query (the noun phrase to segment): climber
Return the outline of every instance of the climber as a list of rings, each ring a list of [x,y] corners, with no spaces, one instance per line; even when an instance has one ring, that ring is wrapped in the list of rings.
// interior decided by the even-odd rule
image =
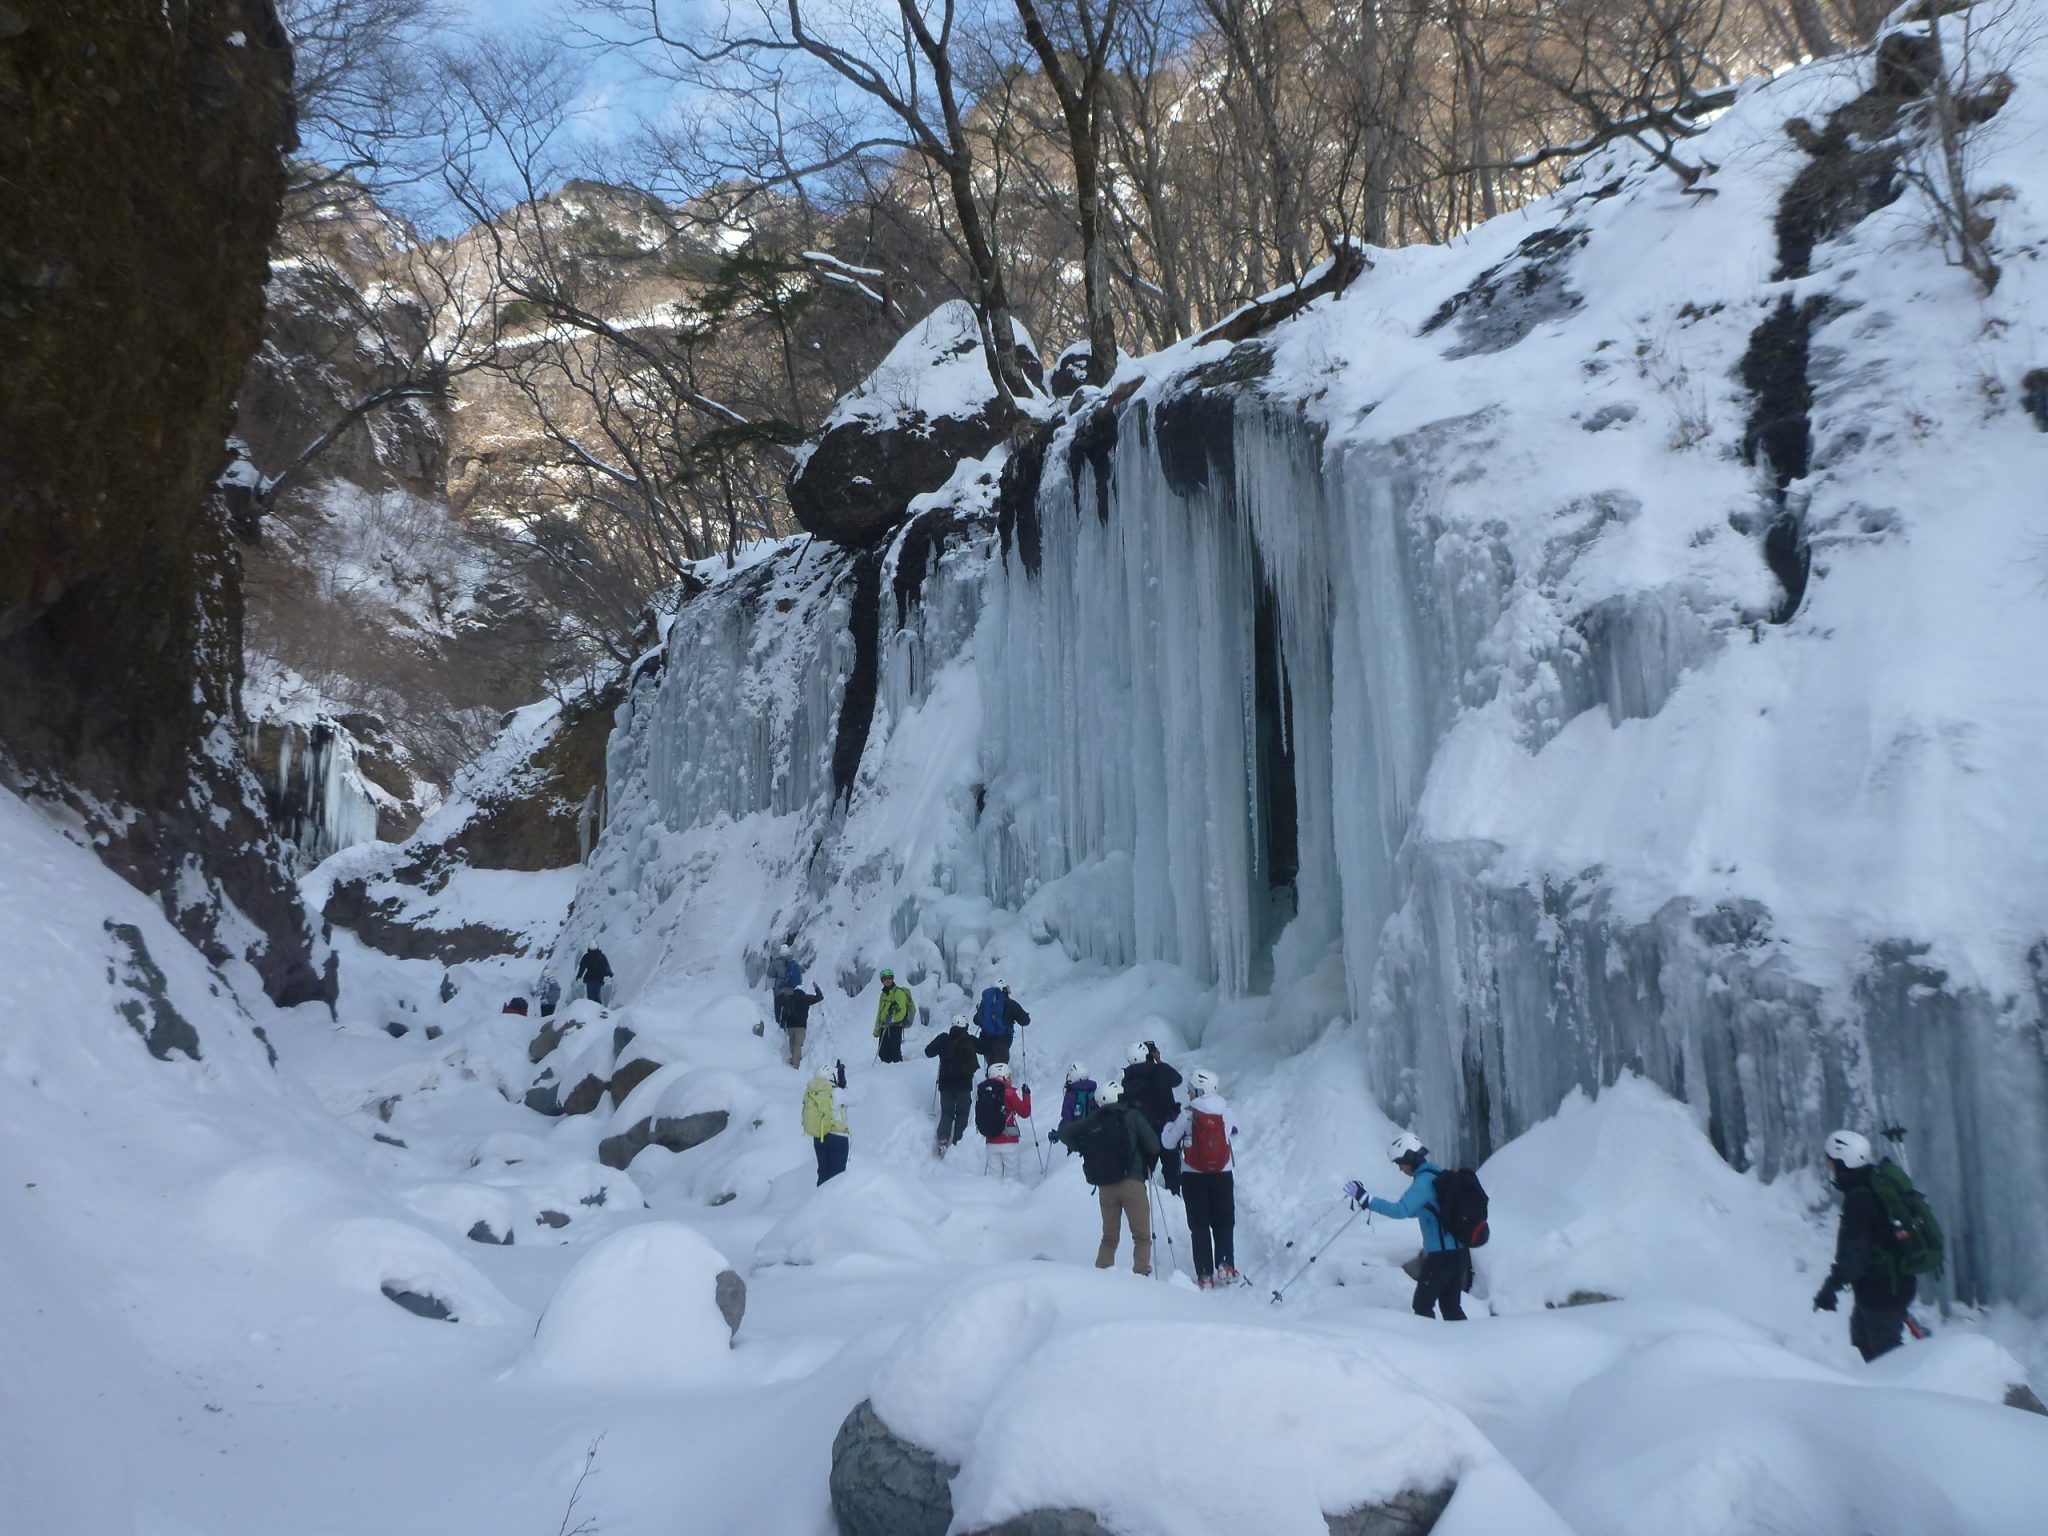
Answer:
[[[555,1012],[560,1001],[562,988],[559,980],[551,972],[542,976],[536,989],[536,995],[540,1005],[540,1016],[544,1018],[551,1017]]]
[[[768,968],[768,977],[774,990],[797,989],[801,987],[803,979],[802,966],[795,956],[790,942],[786,940],[775,944],[773,958]]]
[[[810,1008],[823,1001],[823,991],[814,984],[808,993],[797,986],[778,988],[774,994],[774,1019],[786,1035],[788,1064],[793,1068],[799,1068],[805,1044]]]
[[[1156,1042],[1145,1040],[1131,1045],[1122,1081],[1124,1098],[1148,1120],[1157,1137],[1181,1112],[1172,1090],[1183,1082],[1180,1072],[1164,1062]],[[1168,1193],[1177,1196],[1181,1193],[1181,1158],[1178,1149],[1164,1152],[1159,1161],[1161,1179]]]
[[[990,1064],[1009,1061],[1015,1027],[1030,1024],[1030,1015],[1010,997],[1008,984],[999,978],[981,992],[976,1014],[976,1024],[979,1031],[979,1050]]]
[[[969,1029],[970,1019],[962,1014],[954,1017],[948,1030],[934,1037],[925,1047],[924,1056],[937,1059],[938,1122],[936,1136],[936,1150],[941,1157],[965,1136],[979,1063],[976,1043]]]
[[[1461,1298],[1470,1281],[1470,1256],[1440,1221],[1435,1187],[1443,1168],[1428,1160],[1426,1147],[1414,1133],[1404,1131],[1390,1144],[1389,1157],[1411,1183],[1399,1202],[1370,1196],[1358,1180],[1347,1182],[1342,1192],[1355,1206],[1398,1219],[1413,1218],[1419,1221],[1424,1249],[1421,1271],[1412,1301],[1412,1311],[1426,1318],[1439,1311],[1444,1320],[1465,1320]]]
[[[602,1004],[605,987],[613,973],[609,960],[600,948],[592,946],[582,954],[575,972],[575,979],[584,984],[587,998]]]
[[[1900,1345],[1917,1285],[1915,1262],[1923,1242],[1911,1208],[1892,1209],[1905,1198],[1926,1206],[1894,1163],[1876,1166],[1870,1141],[1859,1133],[1840,1129],[1827,1137],[1823,1146],[1832,1182],[1843,1194],[1843,1203],[1834,1261],[1812,1304],[1815,1310],[1835,1311],[1839,1289],[1850,1286],[1854,1300],[1849,1325],[1850,1340],[1866,1363]],[[1939,1267],[1940,1235],[1927,1212],[1924,1219],[1933,1230],[1933,1262],[1924,1267]],[[1903,1186],[1903,1197],[1893,1195],[1890,1185]],[[1895,1249],[1906,1249],[1903,1263]]]
[[[914,1003],[908,990],[896,985],[893,970],[885,967],[879,974],[882,986],[873,1033],[879,1041],[878,1060],[887,1063],[901,1063],[902,1030],[916,1017]]]
[[[846,1169],[849,1151],[848,1124],[836,1096],[836,1090],[845,1086],[844,1066],[839,1064],[836,1071],[820,1063],[814,1071],[803,1098],[801,1119],[805,1132],[813,1139],[819,1186]]]
[[[1218,1075],[1207,1068],[1196,1068],[1189,1077],[1192,1095],[1185,1112],[1170,1123],[1161,1137],[1162,1149],[1180,1151],[1182,1163],[1180,1183],[1191,1236],[1198,1287],[1205,1289],[1236,1283],[1239,1277],[1234,1264],[1234,1186],[1232,1141],[1238,1133],[1225,1100],[1220,1096]]]
[[[1062,1129],[1092,1112],[1096,1101],[1097,1085],[1082,1063],[1074,1062],[1067,1070],[1058,1128]]]
[[[986,1077],[976,1090],[974,1105],[975,1126],[984,1138],[986,1146],[985,1172],[993,1171],[1005,1181],[1019,1178],[1019,1118],[1028,1119],[1031,1115],[1030,1086],[1012,1086],[1010,1065],[1001,1062],[989,1065]]]
[[[1093,1109],[1083,1118],[1054,1132],[1052,1140],[1081,1156],[1083,1176],[1096,1188],[1102,1223],[1102,1235],[1094,1267],[1106,1270],[1114,1265],[1122,1225],[1128,1223],[1133,1241],[1133,1270],[1141,1276],[1151,1273],[1152,1233],[1148,1180],[1162,1148],[1148,1119],[1126,1100],[1122,1085],[1112,1079],[1101,1086]]]

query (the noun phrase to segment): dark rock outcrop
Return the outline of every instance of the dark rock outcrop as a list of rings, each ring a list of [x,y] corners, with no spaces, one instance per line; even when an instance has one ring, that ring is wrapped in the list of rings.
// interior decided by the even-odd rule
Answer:
[[[273,997],[287,1003],[333,996],[274,837],[253,808],[260,803],[236,750],[242,614],[238,546],[214,485],[227,463],[236,385],[260,335],[267,261],[284,185],[284,154],[293,144],[290,47],[269,0],[193,0],[167,11],[154,0],[99,0],[99,4],[35,7],[0,42],[0,95],[10,127],[0,138],[0,468],[0,779],[25,794],[67,801],[86,817],[103,860],[140,889],[158,894],[177,926],[216,962],[229,958],[230,904],[258,928],[261,941],[242,948]]]
[[[623,1171],[638,1153],[651,1144],[677,1152],[687,1151],[721,1133],[729,1121],[729,1112],[724,1110],[700,1112],[680,1117],[646,1117],[626,1131],[606,1138],[599,1145],[599,1161],[608,1167]]]
[[[2008,1388],[2002,1400],[2004,1405],[2039,1415],[2048,1415],[2048,1408],[2025,1382],[2014,1384]]]
[[[472,1241],[493,1245],[512,1245],[514,1238],[513,1233],[508,1229],[501,1239],[486,1221],[480,1219],[473,1223],[466,1235]]]
[[[863,1400],[844,1420],[832,1445],[829,1487],[832,1508],[841,1536],[945,1536],[953,1518],[949,1483],[959,1469],[892,1432],[875,1413],[870,1402]]]
[[[409,1290],[386,1281],[380,1288],[386,1298],[414,1315],[431,1320],[455,1322],[459,1320],[447,1303],[432,1295]]]
[[[715,1278],[715,1302],[731,1333],[734,1337],[743,1320],[746,1306],[746,1286],[743,1278],[734,1270],[728,1269],[720,1272]]]
[[[1454,1492],[1454,1487],[1449,1485],[1433,1492],[1403,1491],[1383,1503],[1368,1506],[1326,1518],[1332,1536],[1426,1536],[1438,1523]]]
[[[165,1061],[174,1050],[196,1061],[201,1055],[197,1031],[169,1000],[167,980],[149,952],[141,932],[132,924],[107,921],[104,925],[116,946],[108,967],[108,980],[124,992],[116,1004],[117,1010],[141,1037],[152,1056]]]

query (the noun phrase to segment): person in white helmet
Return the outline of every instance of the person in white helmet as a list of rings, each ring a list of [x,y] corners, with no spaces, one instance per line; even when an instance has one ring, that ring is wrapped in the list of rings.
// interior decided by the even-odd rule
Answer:
[[[1148,1180],[1161,1148],[1147,1118],[1126,1101],[1121,1084],[1113,1079],[1101,1084],[1093,1111],[1052,1135],[1052,1139],[1081,1156],[1083,1175],[1097,1191],[1103,1230],[1094,1266],[1101,1270],[1113,1267],[1123,1225],[1128,1225],[1132,1234],[1134,1273],[1150,1275],[1153,1238]]]
[[[1098,1086],[1083,1064],[1074,1061],[1067,1070],[1058,1128],[1063,1128],[1083,1118],[1093,1110],[1096,1100]]]
[[[1162,1148],[1179,1150],[1182,1162],[1180,1186],[1191,1237],[1198,1286],[1203,1290],[1235,1283],[1239,1277],[1234,1262],[1234,1161],[1232,1144],[1238,1133],[1227,1104],[1220,1094],[1218,1074],[1206,1068],[1196,1068],[1187,1079],[1193,1095],[1184,1113],[1169,1123],[1161,1137]]]
[[[942,1158],[951,1147],[964,1139],[971,1109],[979,1058],[967,1015],[963,1014],[953,1017],[950,1028],[927,1043],[923,1054],[937,1061],[937,1091],[940,1110],[935,1143],[938,1154]]]
[[[976,1128],[984,1137],[987,1155],[984,1171],[992,1171],[1005,1180],[1016,1180],[1020,1173],[1019,1152],[1020,1136],[1019,1121],[1032,1115],[1029,1085],[1019,1087],[1012,1084],[1010,1064],[1000,1062],[988,1066],[986,1077],[976,1090],[974,1109]]]
[[[1873,1185],[1876,1161],[1869,1139],[1854,1131],[1839,1130],[1826,1137],[1824,1151],[1832,1181],[1842,1193],[1843,1203],[1834,1262],[1812,1302],[1816,1310],[1835,1311],[1838,1291],[1848,1285],[1854,1299],[1849,1325],[1850,1339],[1866,1363],[1900,1345],[1918,1282],[1912,1273],[1900,1273],[1886,1253],[1891,1230],[1890,1218]]]
[[[1157,1136],[1162,1136],[1166,1128],[1182,1111],[1173,1091],[1183,1082],[1181,1074],[1163,1059],[1156,1041],[1144,1040],[1133,1043],[1128,1054],[1128,1064],[1123,1072],[1122,1085],[1126,1100],[1148,1120]],[[1177,1196],[1181,1193],[1181,1165],[1178,1151],[1163,1150],[1159,1162],[1160,1178],[1168,1193]]]
[[[1465,1320],[1461,1297],[1470,1278],[1470,1254],[1445,1228],[1437,1212],[1436,1181],[1443,1168],[1428,1159],[1427,1149],[1418,1136],[1404,1130],[1389,1146],[1389,1159],[1411,1182],[1398,1202],[1370,1196],[1358,1179],[1346,1183],[1343,1192],[1353,1204],[1395,1219],[1418,1219],[1424,1247],[1422,1269],[1412,1301],[1412,1311],[1426,1318],[1438,1313],[1446,1321]]]

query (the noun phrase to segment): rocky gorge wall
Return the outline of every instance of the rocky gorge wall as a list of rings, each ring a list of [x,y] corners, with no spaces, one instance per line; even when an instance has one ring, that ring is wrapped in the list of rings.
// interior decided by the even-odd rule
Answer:
[[[106,0],[94,5],[26,6],[0,5],[0,117],[0,401],[0,747],[14,788],[68,804],[83,815],[104,858],[140,888],[157,893],[178,925],[214,959],[247,958],[279,1001],[333,995],[235,739],[241,655],[240,558],[214,483],[227,464],[236,385],[260,335],[267,254],[284,182],[283,155],[294,143],[290,49],[269,0]]]

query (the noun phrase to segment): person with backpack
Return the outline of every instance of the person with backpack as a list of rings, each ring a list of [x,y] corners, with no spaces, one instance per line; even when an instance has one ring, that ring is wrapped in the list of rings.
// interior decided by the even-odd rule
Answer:
[[[777,991],[802,988],[803,970],[788,940],[776,944],[768,971],[771,988]]]
[[[896,985],[893,969],[885,968],[879,973],[882,986],[873,1033],[879,1042],[878,1059],[885,1063],[900,1063],[903,1031],[915,1016],[915,1006],[909,990]]]
[[[978,1046],[985,1060],[992,1064],[1009,1062],[1015,1027],[1030,1025],[1030,1015],[1011,998],[1007,982],[998,978],[980,994],[976,1015],[976,1023],[979,1034]]]
[[[986,1149],[985,1172],[992,1170],[1003,1180],[1015,1180],[1020,1176],[1019,1155],[1020,1132],[1018,1121],[1031,1116],[1030,1086],[1012,1086],[1010,1065],[1001,1062],[989,1065],[986,1077],[975,1091],[974,1110],[976,1130],[984,1137]]]
[[[593,945],[583,953],[574,974],[576,980],[584,985],[587,997],[592,1001],[602,1003],[604,988],[613,973],[609,960],[601,949]]]
[[[1205,1290],[1234,1284],[1239,1278],[1234,1262],[1234,1185],[1232,1140],[1238,1135],[1227,1104],[1220,1094],[1218,1074],[1200,1067],[1189,1078],[1193,1095],[1184,1113],[1169,1123],[1160,1139],[1163,1150],[1179,1151],[1182,1163],[1181,1190],[1191,1238],[1198,1287]]]
[[[554,974],[550,973],[542,976],[535,991],[540,1007],[540,1017],[545,1018],[551,1017],[556,1011],[561,997],[561,984]]]
[[[1835,1311],[1839,1289],[1850,1287],[1854,1300],[1849,1325],[1850,1340],[1866,1363],[1901,1345],[1919,1274],[1940,1272],[1943,1239],[1930,1207],[1901,1168],[1888,1158],[1877,1164],[1869,1139],[1854,1131],[1839,1130],[1826,1137],[1824,1150],[1833,1184],[1843,1193],[1843,1204],[1834,1262],[1813,1301],[1814,1310]]]
[[[1134,1043],[1130,1049],[1122,1083],[1124,1099],[1148,1120],[1157,1138],[1161,1137],[1168,1126],[1181,1112],[1173,1090],[1183,1082],[1180,1072],[1164,1062],[1156,1042],[1147,1040]],[[1169,1194],[1178,1196],[1182,1193],[1181,1152],[1176,1148],[1162,1153],[1159,1162],[1161,1180]]]
[[[938,1060],[937,1085],[939,1108],[936,1147],[940,1157],[964,1138],[972,1105],[979,1060],[976,1042],[969,1028],[969,1016],[955,1015],[948,1030],[934,1037],[924,1049],[924,1056]]]
[[[823,1001],[822,989],[814,984],[808,993],[797,986],[778,987],[774,993],[774,1014],[777,1025],[786,1033],[788,1063],[793,1069],[799,1068],[807,1036],[809,1009]]]
[[[1067,1069],[1062,1105],[1057,1129],[1062,1129],[1092,1112],[1096,1102],[1097,1084],[1082,1064],[1074,1062]]]
[[[1458,1222],[1445,1222],[1438,1186],[1446,1170],[1428,1159],[1426,1147],[1414,1133],[1404,1131],[1393,1140],[1388,1153],[1395,1166],[1410,1179],[1409,1188],[1397,1202],[1369,1195],[1357,1179],[1345,1184],[1343,1192],[1353,1205],[1396,1219],[1418,1219],[1425,1251],[1411,1309],[1424,1318],[1438,1312],[1445,1321],[1465,1320],[1461,1298],[1471,1279],[1469,1250],[1456,1234]],[[1469,1235],[1484,1241],[1484,1217]],[[1462,1176],[1476,1185],[1469,1173]]]
[[[1078,1121],[1054,1131],[1052,1140],[1081,1156],[1083,1176],[1097,1191],[1103,1229],[1094,1267],[1107,1270],[1114,1265],[1122,1225],[1128,1224],[1133,1242],[1133,1271],[1140,1275],[1150,1275],[1153,1242],[1148,1180],[1162,1148],[1148,1118],[1127,1102],[1122,1085],[1114,1080],[1102,1084],[1092,1111]]]
[[[848,1123],[835,1091],[845,1086],[844,1067],[828,1068],[821,1063],[815,1069],[804,1096],[801,1115],[804,1131],[813,1139],[817,1170],[817,1184],[821,1185],[845,1170],[849,1152]]]

